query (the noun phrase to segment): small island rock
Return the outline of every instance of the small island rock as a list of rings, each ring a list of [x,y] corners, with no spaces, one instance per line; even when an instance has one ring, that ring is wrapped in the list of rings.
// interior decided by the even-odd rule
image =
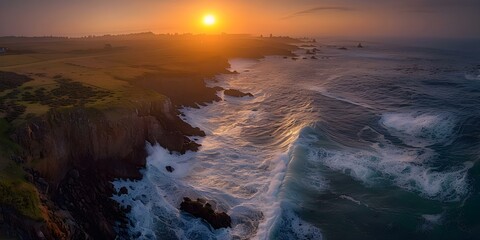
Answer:
[[[171,166],[167,166],[165,167],[168,172],[173,172],[175,169]]]
[[[213,210],[211,204],[207,203],[202,199],[198,199],[194,201],[187,197],[186,196],[180,206],[180,210],[187,212],[195,217],[204,219],[206,221],[215,229],[231,227],[231,217],[224,212],[219,213]]]
[[[254,96],[250,93],[244,93],[238,90],[234,89],[226,89],[224,92],[225,95],[236,97],[241,97],[248,96],[252,97]]]

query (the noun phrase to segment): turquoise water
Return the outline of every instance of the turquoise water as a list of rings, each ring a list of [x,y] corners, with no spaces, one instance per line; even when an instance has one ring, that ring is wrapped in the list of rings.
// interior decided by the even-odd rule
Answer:
[[[132,206],[132,236],[144,239],[476,239],[480,232],[479,158],[480,154],[480,62],[478,58],[451,51],[414,48],[403,48],[374,45],[361,49],[339,50],[331,45],[318,45],[317,59],[303,59],[304,50],[298,52],[300,58],[295,61],[289,58],[271,57],[258,61],[231,60],[232,70],[237,70],[241,74],[220,76],[207,84],[254,93],[254,97],[234,98],[218,93],[223,100],[199,109],[183,109],[186,121],[205,130],[208,137],[196,139],[202,146],[199,152],[184,155],[172,154],[157,145],[147,147],[150,154],[144,180],[138,182],[116,181],[116,187],[127,186],[132,189],[127,197],[115,197],[120,203]],[[180,212],[177,207],[184,196],[207,198],[219,211],[225,211],[232,217],[233,229],[212,230],[206,223]],[[177,170],[172,173],[165,172],[165,165],[172,165]]]

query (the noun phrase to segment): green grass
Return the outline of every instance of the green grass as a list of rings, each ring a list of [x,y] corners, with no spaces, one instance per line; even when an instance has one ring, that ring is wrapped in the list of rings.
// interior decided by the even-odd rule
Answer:
[[[35,187],[30,183],[25,180],[25,173],[21,166],[10,159],[11,155],[19,151],[20,147],[9,139],[8,134],[10,130],[10,125],[4,119],[0,119],[0,204],[11,206],[23,215],[36,220],[42,219],[40,207],[41,206],[38,193]]]
[[[40,208],[40,199],[36,188],[24,179],[25,173],[19,165],[11,161],[7,166],[0,170],[0,203],[6,205],[11,206],[23,215],[35,220],[41,220],[42,216]]]

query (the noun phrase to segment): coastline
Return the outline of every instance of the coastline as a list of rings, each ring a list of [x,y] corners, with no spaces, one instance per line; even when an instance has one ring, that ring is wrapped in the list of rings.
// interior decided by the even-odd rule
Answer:
[[[259,58],[269,55],[291,55],[292,46],[285,43],[279,43],[272,48],[265,48],[263,41],[245,46],[236,52],[229,52],[226,57],[211,58],[202,65],[191,65],[189,72],[161,70],[155,73],[146,73],[128,80],[137,89],[148,89],[152,96],[144,97],[145,90],[139,90],[134,97],[129,96],[128,107],[124,107],[124,101],[117,106],[93,107],[76,107],[50,111],[46,114],[29,120],[16,129],[10,137],[23,148],[19,165],[28,162],[27,179],[38,189],[44,220],[31,225],[19,225],[14,223],[28,220],[19,214],[2,210],[5,225],[16,226],[8,230],[19,236],[29,239],[76,238],[83,239],[89,237],[107,239],[113,239],[126,228],[125,214],[129,210],[121,208],[109,197],[116,193],[110,181],[117,178],[138,179],[143,178],[139,170],[145,167],[145,141],[152,144],[157,142],[168,150],[183,153],[189,150],[194,151],[198,150],[198,145],[187,137],[206,135],[202,130],[192,127],[179,118],[179,108],[183,106],[198,107],[206,103],[219,100],[216,94],[218,89],[207,87],[204,80],[219,74],[231,73],[227,70],[229,57],[242,57]],[[274,48],[282,45],[285,48]]]

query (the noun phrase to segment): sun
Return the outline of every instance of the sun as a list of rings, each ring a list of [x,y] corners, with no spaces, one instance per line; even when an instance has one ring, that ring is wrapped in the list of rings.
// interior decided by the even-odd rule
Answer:
[[[211,26],[215,24],[216,22],[215,16],[210,14],[203,16],[203,24],[207,26]]]

